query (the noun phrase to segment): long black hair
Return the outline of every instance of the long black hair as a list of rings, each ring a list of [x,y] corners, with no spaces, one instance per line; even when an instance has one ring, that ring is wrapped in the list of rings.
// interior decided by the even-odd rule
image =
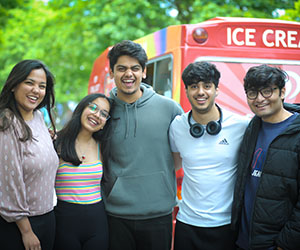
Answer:
[[[88,105],[91,102],[98,98],[105,98],[109,102],[110,108],[110,114],[113,107],[112,103],[112,99],[109,98],[103,94],[99,93],[95,93],[85,96],[79,103],[75,109],[70,120],[64,127],[64,128],[57,133],[57,137],[54,144],[60,158],[64,160],[65,162],[69,162],[76,166],[80,165],[82,163],[79,159],[76,152],[75,146],[75,142],[81,128],[81,117],[84,110]],[[108,119],[103,129],[93,133],[92,136],[100,145],[103,141],[107,141],[109,137],[111,129],[110,120],[112,119]],[[108,151],[107,152],[108,146],[104,147],[100,146],[101,152],[104,159],[108,158],[107,157]]]
[[[55,81],[54,77],[47,67],[44,63],[38,60],[23,60],[16,64],[13,68],[8,77],[0,94],[0,131],[4,131],[11,126],[14,117],[20,122],[23,133],[23,137],[18,138],[22,141],[32,140],[32,132],[30,128],[26,123],[23,118],[18,108],[14,95],[12,91],[15,88],[26,79],[32,70],[39,69],[44,69],[46,76],[46,93],[44,98],[41,103],[37,106],[35,110],[46,107],[51,123],[54,133],[56,129],[53,117],[52,118],[51,110],[54,106],[55,101],[54,90],[54,85]]]

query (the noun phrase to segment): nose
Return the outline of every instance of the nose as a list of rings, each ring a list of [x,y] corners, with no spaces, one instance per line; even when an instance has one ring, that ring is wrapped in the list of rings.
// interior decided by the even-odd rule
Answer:
[[[36,94],[40,93],[39,92],[39,87],[35,85],[33,85],[32,88],[32,92]]]
[[[199,95],[203,95],[204,94],[204,90],[203,86],[200,85],[198,88],[198,93]]]
[[[93,114],[96,115],[100,120],[101,116],[101,112],[100,114],[101,110],[99,110]]]
[[[132,76],[132,74],[133,74],[131,69],[130,68],[126,70],[125,75],[128,76]]]
[[[107,121],[105,119],[101,114],[101,110],[100,110],[95,113],[94,114],[101,122],[102,124],[103,120]]]
[[[263,96],[259,90],[257,97],[256,96],[256,101],[258,101],[259,102],[264,100],[266,98],[264,97]]]

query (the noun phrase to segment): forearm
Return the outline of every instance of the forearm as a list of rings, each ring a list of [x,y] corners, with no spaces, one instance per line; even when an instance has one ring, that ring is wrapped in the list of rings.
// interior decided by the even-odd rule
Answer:
[[[23,218],[17,221],[16,220],[17,227],[18,225],[19,231],[20,231],[22,235],[28,233],[32,232],[31,224],[30,223],[28,218],[27,217],[23,217]]]
[[[176,152],[173,152],[172,154],[174,162],[175,171],[177,171],[182,168],[182,158],[180,157],[180,153]]]
[[[40,242],[38,238],[34,233],[31,226],[29,219],[27,217],[23,217],[23,218],[17,221],[16,222],[17,225],[21,233],[23,242],[25,249],[26,250],[36,250],[41,249],[41,247]]]

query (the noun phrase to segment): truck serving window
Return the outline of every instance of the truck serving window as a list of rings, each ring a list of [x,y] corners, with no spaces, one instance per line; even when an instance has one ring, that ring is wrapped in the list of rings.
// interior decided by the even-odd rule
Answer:
[[[149,61],[147,64],[147,71],[146,73],[147,77],[142,81],[152,86],[155,91],[159,94],[172,98],[172,68],[173,60],[172,55],[167,55]]]

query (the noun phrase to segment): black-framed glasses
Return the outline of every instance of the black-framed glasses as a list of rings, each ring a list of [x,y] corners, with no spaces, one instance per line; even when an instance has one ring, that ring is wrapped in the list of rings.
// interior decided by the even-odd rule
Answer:
[[[88,107],[93,114],[95,114],[99,112],[100,113],[100,117],[106,120],[108,120],[110,117],[109,113],[105,110],[99,108],[97,104],[93,103],[89,103],[88,106]]]
[[[259,92],[264,98],[270,98],[272,95],[274,90],[278,89],[278,87],[265,87],[267,88],[263,88],[259,90],[250,89],[246,91],[246,94],[247,98],[251,100],[255,100],[257,97]]]

